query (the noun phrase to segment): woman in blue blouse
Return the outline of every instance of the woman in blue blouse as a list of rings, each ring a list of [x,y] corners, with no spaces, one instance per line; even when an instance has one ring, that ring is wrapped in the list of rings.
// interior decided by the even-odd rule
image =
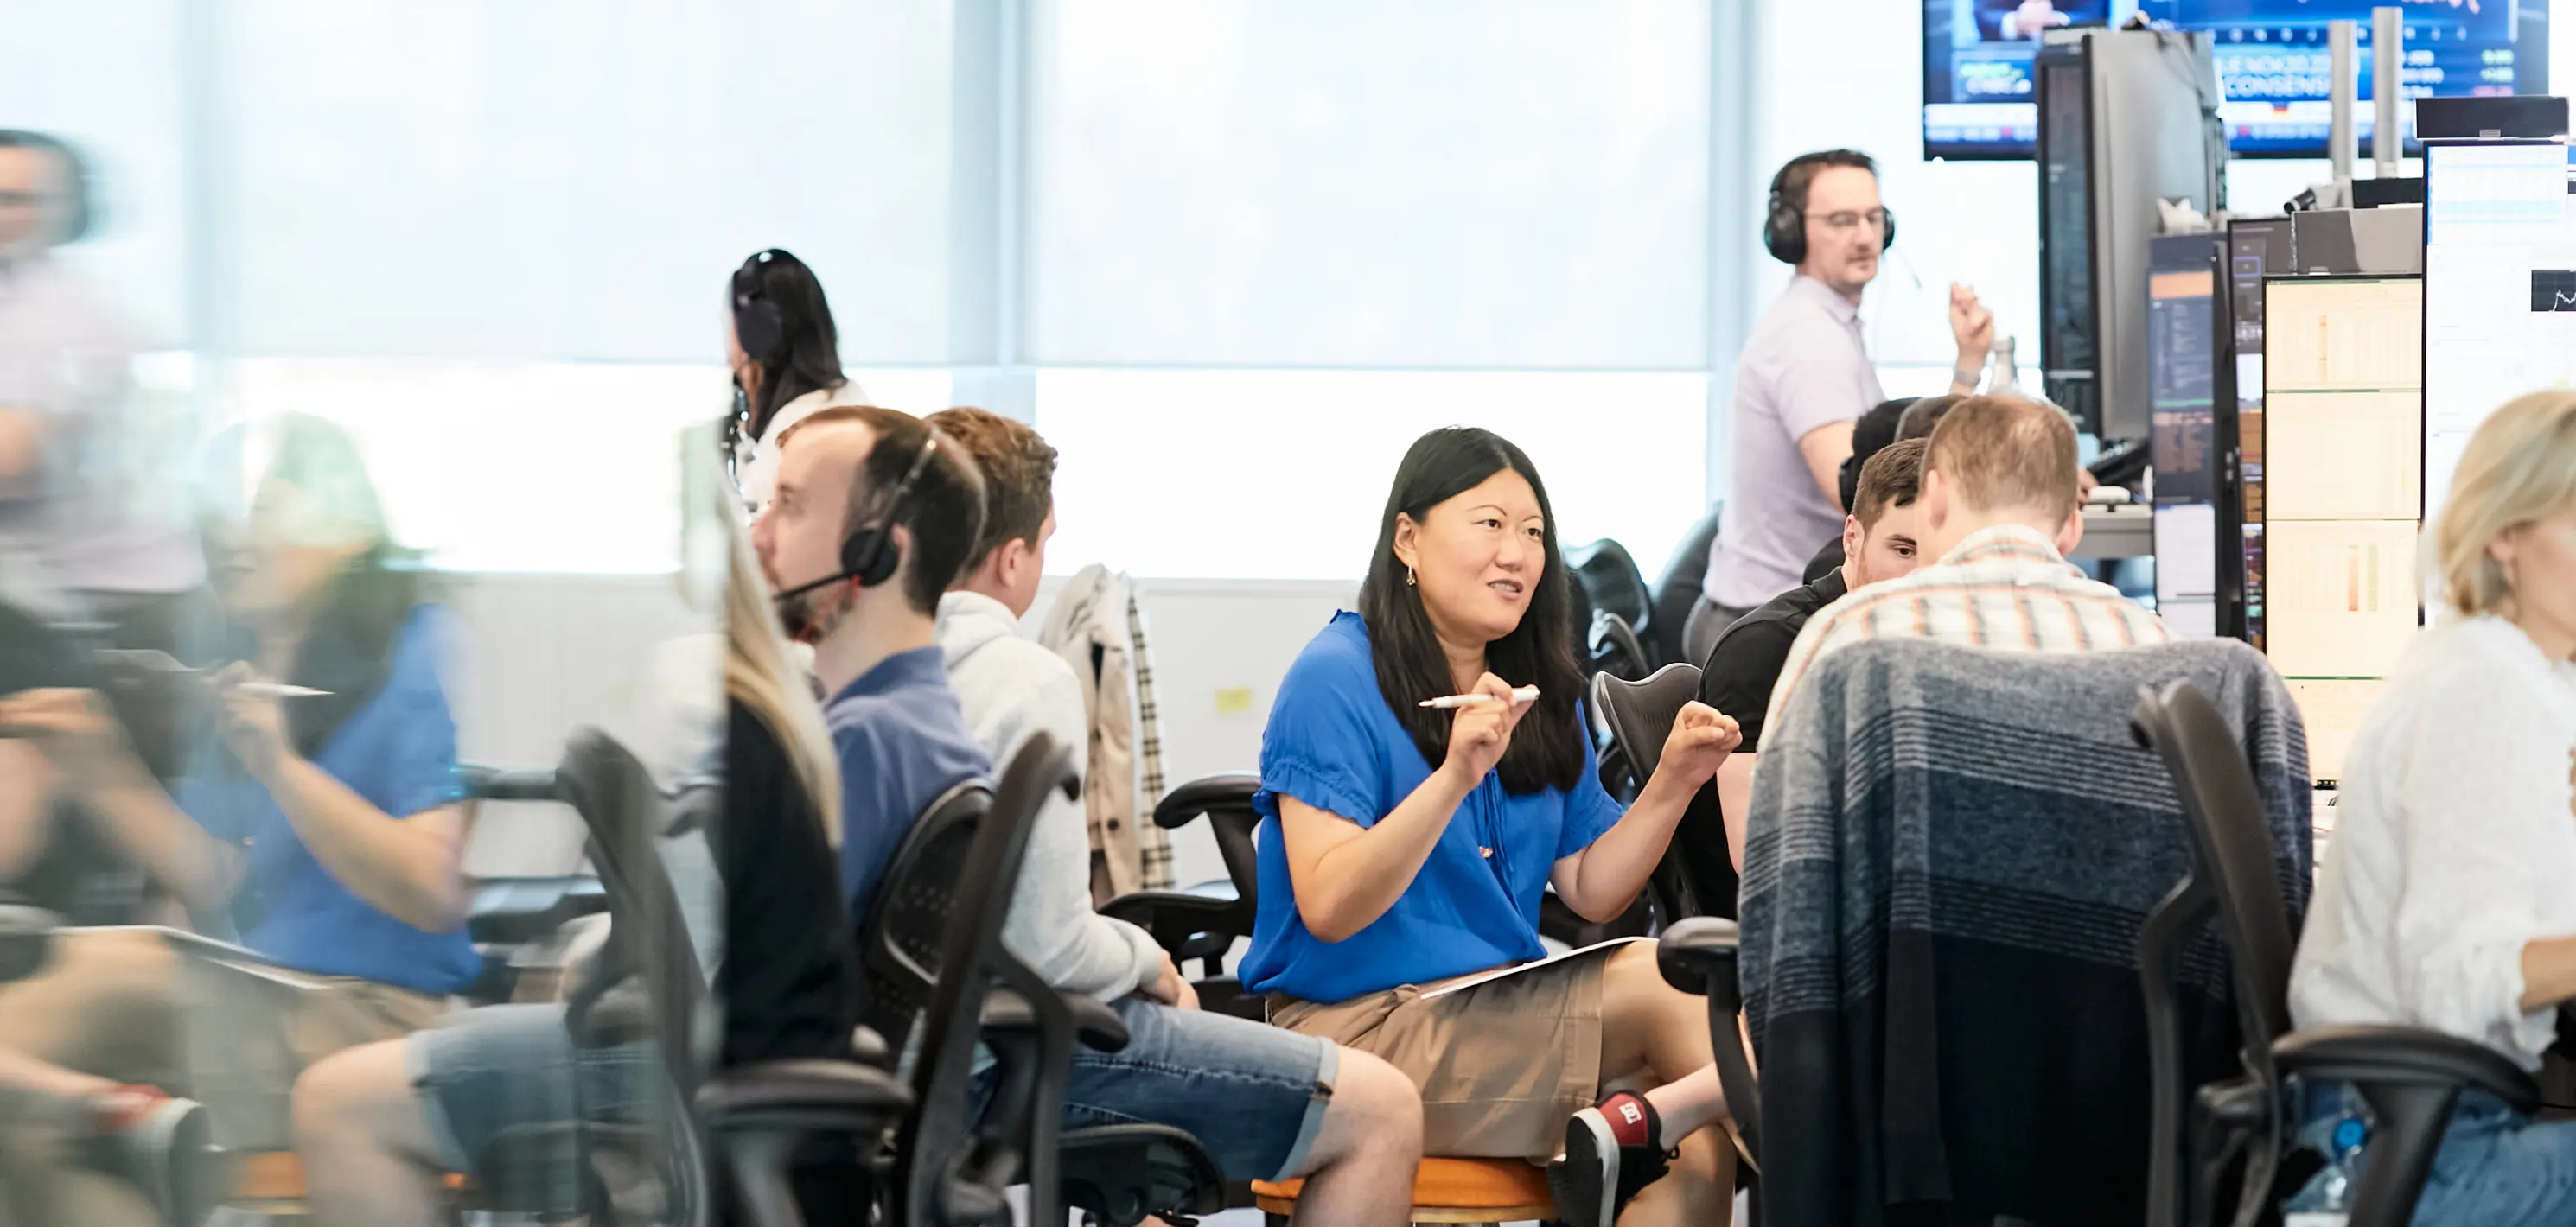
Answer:
[[[441,683],[447,619],[424,597],[418,563],[395,547],[355,446],[339,429],[315,417],[289,416],[229,429],[213,442],[200,506],[209,577],[227,620],[226,666],[201,682],[210,731],[177,786],[164,792],[99,697],[84,690],[33,690],[0,700],[0,725],[36,735],[55,789],[167,898],[186,908],[194,927],[324,981],[285,1017],[252,999],[204,1001],[184,1025],[218,1028],[236,1069],[280,1080],[256,1111],[238,1115],[223,1101],[210,1104],[228,1143],[255,1148],[285,1145],[284,1092],[300,1067],[338,1048],[412,1031],[431,1022],[482,967],[463,926],[469,895],[459,866],[465,829],[453,722]],[[49,974],[0,990],[0,1045],[78,1073],[54,1085],[103,1093],[117,1082],[169,1084],[183,1075],[177,1050],[178,966],[165,946],[133,931],[66,931]],[[122,1217],[111,1207],[82,1202],[77,1222]],[[280,698],[277,682],[321,693]],[[159,1025],[133,1024],[139,1004]]]
[[[1545,957],[1536,924],[1544,888],[1596,923],[1624,913],[1659,860],[1688,801],[1740,740],[1733,720],[1697,702],[1683,709],[1646,789],[1624,815],[1601,787],[1579,700],[1582,677],[1571,652],[1570,597],[1544,485],[1521,449],[1485,430],[1451,427],[1423,436],[1402,460],[1356,614],[1342,612],[1309,644],[1283,680],[1263,736],[1259,916],[1241,977],[1249,990],[1271,994],[1274,1022],[1389,1059],[1422,1089],[1426,1154],[1566,1159],[1550,1169],[1564,1219],[1577,1227],[1717,1221],[1731,1197],[1732,1150],[1717,1128],[1726,1119],[1703,1001],[1668,988],[1644,942],[1435,996],[1444,982]],[[1453,712],[1419,705],[1450,693],[1489,696]],[[1632,1214],[1619,1211],[1651,1183]]]

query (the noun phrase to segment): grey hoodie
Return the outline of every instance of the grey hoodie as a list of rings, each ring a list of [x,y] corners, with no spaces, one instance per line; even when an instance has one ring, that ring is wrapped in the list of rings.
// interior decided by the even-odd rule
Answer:
[[[1165,953],[1143,929],[1094,912],[1091,897],[1091,849],[1084,807],[1059,795],[1050,797],[1034,828],[1003,936],[1006,947],[1056,988],[1109,1001],[1151,986],[1161,973]],[[1087,719],[1076,677],[1063,658],[1019,634],[1017,619],[998,601],[976,592],[946,593],[938,607],[936,637],[946,659],[947,680],[960,701],[971,731],[999,769],[1032,733],[1043,730],[1073,749],[1076,764],[1085,764]]]

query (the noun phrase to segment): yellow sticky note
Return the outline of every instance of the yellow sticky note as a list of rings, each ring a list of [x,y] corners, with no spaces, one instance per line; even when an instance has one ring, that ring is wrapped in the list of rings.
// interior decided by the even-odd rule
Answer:
[[[1215,693],[1215,709],[1218,715],[1224,716],[1241,715],[1249,712],[1253,705],[1253,690],[1249,687],[1219,688]]]

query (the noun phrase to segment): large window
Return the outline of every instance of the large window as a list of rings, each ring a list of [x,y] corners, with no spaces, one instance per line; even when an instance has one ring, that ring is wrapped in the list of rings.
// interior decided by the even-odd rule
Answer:
[[[1567,5],[1548,0],[1441,0],[1391,5],[1365,0],[1163,0],[1151,3],[1041,3],[1037,34],[1031,323],[1034,356],[1044,363],[1505,368],[1702,368],[1706,355],[1709,17],[1701,0],[1635,0]]]
[[[1092,369],[1047,371],[1038,386],[1041,426],[1063,453],[1057,483],[1059,529],[1049,557],[1064,569],[1097,558],[1151,577],[1358,578],[1366,569],[1380,514],[1402,452],[1424,430],[1460,422],[1494,429],[1525,449],[1547,484],[1562,545],[1615,536],[1651,573],[1702,511],[1705,378],[1697,374],[1614,374],[1510,372],[1146,371]]]
[[[1703,0],[1416,0],[869,0],[546,0],[143,0],[97,5],[0,0],[0,123],[67,134],[95,156],[104,226],[62,255],[162,358],[146,385],[205,429],[248,412],[316,411],[360,436],[398,530],[451,570],[662,572],[677,564],[676,432],[726,411],[721,307],[726,275],[750,251],[783,245],[815,265],[829,290],[850,371],[878,403],[924,412],[964,400],[1033,419],[1064,455],[1059,571],[1099,559],[1144,576],[1262,579],[1355,575],[1397,459],[1419,431],[1452,421],[1492,427],[1528,448],[1548,481],[1567,542],[1615,536],[1652,569],[1706,506],[1710,403],[1723,403],[1739,279],[1714,272],[1712,219],[1748,172],[1718,157],[1721,13]]]

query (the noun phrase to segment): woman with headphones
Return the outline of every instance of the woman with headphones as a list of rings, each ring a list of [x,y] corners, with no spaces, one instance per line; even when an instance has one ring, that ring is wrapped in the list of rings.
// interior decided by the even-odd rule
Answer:
[[[843,374],[837,346],[837,330],[821,284],[807,264],[783,249],[771,248],[752,255],[731,275],[725,346],[736,395],[736,410],[727,430],[728,456],[748,511],[756,514],[770,499],[777,471],[776,440],[798,421],[827,406],[866,403],[863,391]]]

